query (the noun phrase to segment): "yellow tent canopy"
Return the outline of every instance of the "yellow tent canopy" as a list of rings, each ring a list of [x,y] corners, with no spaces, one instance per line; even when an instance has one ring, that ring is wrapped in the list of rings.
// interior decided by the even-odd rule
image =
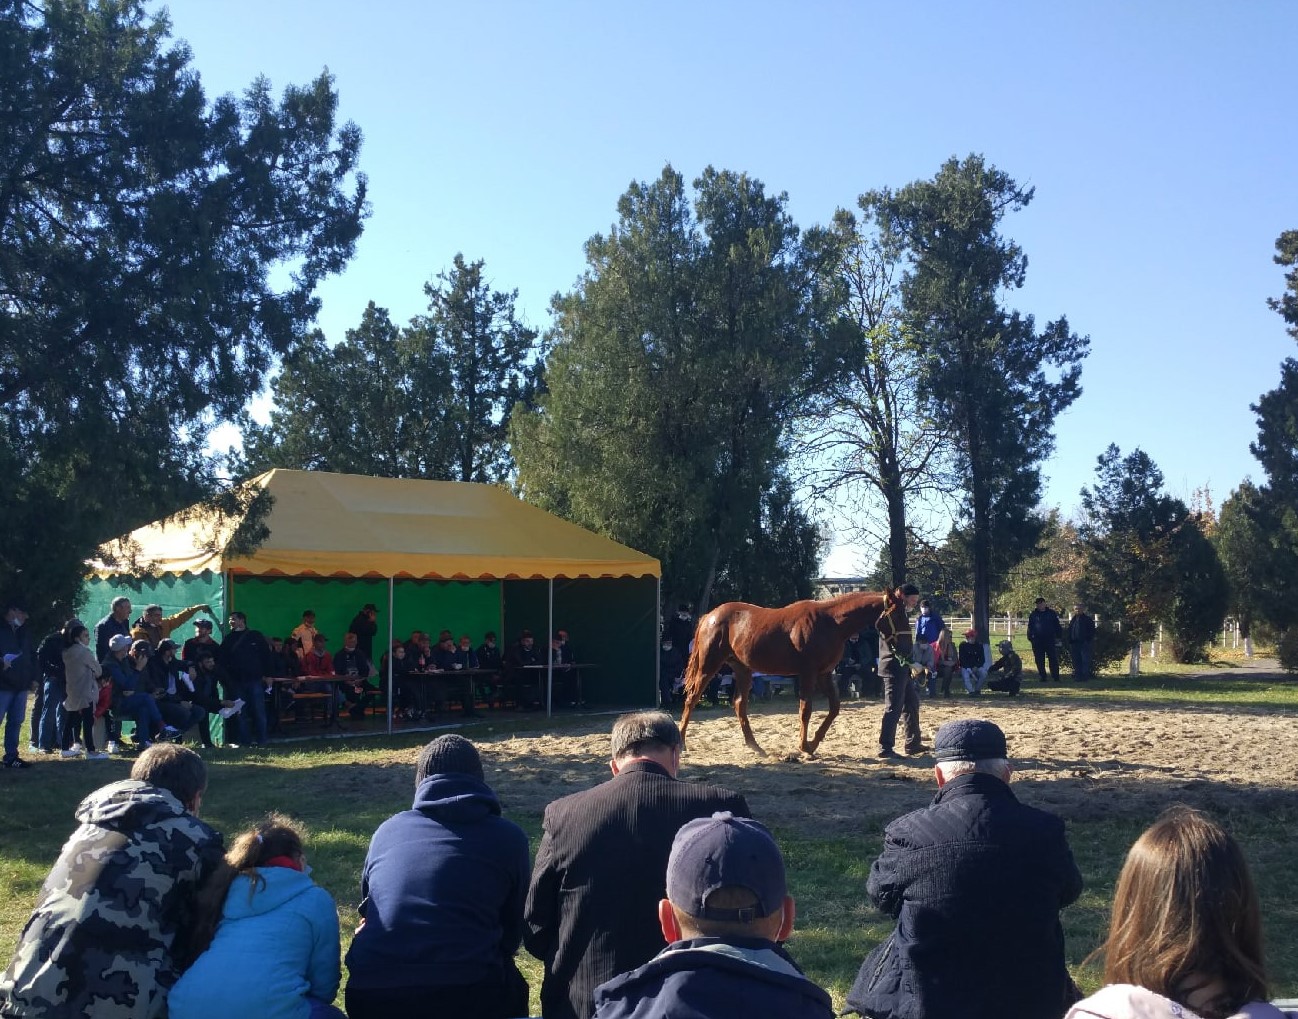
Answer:
[[[111,562],[130,557],[153,573],[213,572],[257,576],[402,578],[464,580],[630,577],[660,577],[659,561],[518,500],[503,488],[484,484],[381,478],[274,468],[247,483],[264,489],[274,500],[267,519],[269,538],[250,555],[227,556],[223,553],[238,520],[223,521],[192,510],[140,528],[108,545]],[[91,564],[93,573],[106,578],[124,572],[101,562]]]

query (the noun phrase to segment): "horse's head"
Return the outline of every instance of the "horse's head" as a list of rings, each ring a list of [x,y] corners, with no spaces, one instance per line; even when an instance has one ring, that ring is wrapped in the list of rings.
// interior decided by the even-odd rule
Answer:
[[[880,615],[876,628],[883,638],[887,639],[896,653],[903,656],[909,656],[913,647],[913,641],[906,609],[906,599],[898,590],[885,593]]]

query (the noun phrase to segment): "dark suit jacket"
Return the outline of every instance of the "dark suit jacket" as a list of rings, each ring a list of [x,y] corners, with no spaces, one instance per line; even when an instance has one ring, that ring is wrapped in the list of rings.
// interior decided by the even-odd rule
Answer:
[[[546,964],[541,999],[545,1019],[587,1019],[594,1013],[593,989],[615,976],[645,964],[665,947],[657,916],[658,902],[665,897],[666,867],[674,835],[685,822],[723,810],[750,817],[744,797],[724,787],[677,781],[656,763],[636,760],[605,784],[553,801],[545,810],[542,840],[536,857],[525,909],[526,929],[524,943],[528,951]]]

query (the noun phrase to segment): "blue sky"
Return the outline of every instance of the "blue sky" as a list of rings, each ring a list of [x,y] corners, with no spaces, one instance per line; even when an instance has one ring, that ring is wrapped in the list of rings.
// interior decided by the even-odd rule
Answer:
[[[519,290],[520,311],[538,329],[547,326],[549,296],[570,287],[583,269],[583,242],[615,221],[615,201],[633,179],[652,179],[668,161],[690,179],[707,165],[748,172],[789,197],[790,212],[803,227],[825,220],[866,190],[932,176],[946,157],[977,152],[1037,193],[1032,205],[1003,224],[1029,257],[1028,283],[1009,303],[1045,322],[1063,313],[1092,343],[1080,399],[1057,422],[1058,449],[1047,465],[1046,503],[1071,514],[1107,443],[1148,451],[1178,496],[1209,484],[1218,505],[1245,475],[1261,476],[1247,449],[1256,425],[1248,405],[1277,383],[1280,359],[1295,353],[1281,321],[1264,303],[1282,288],[1282,270],[1271,262],[1276,235],[1298,226],[1293,50],[1298,34],[1298,4],[1288,2],[876,3],[338,2],[331,0],[179,0],[169,5],[175,35],[188,41],[210,95],[241,90],[260,72],[276,86],[306,82],[326,66],[336,76],[343,116],[361,125],[373,213],[352,264],[322,287],[321,327],[338,339],[372,298],[402,322],[425,309],[422,286],[459,252],[484,260],[495,287]],[[826,570],[847,571],[875,551],[838,548]]]

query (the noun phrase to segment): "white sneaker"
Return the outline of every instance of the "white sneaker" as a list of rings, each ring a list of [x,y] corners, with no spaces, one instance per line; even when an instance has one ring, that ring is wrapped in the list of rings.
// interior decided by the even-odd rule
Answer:
[[[78,757],[82,755],[83,751],[80,747],[72,747],[68,749],[61,751],[61,757],[67,759]]]
[[[74,751],[78,754],[82,753],[84,751],[84,747],[80,741],[76,741],[67,749]]]
[[[118,742],[114,740],[109,740],[104,747],[106,754],[111,755],[118,754],[120,750]]]
[[[218,713],[222,719],[228,719],[239,712],[244,707],[245,703],[242,699],[236,699],[233,704],[227,707],[223,707]]]
[[[85,755],[87,760],[103,760],[109,758],[109,754],[102,751],[91,751]]]

